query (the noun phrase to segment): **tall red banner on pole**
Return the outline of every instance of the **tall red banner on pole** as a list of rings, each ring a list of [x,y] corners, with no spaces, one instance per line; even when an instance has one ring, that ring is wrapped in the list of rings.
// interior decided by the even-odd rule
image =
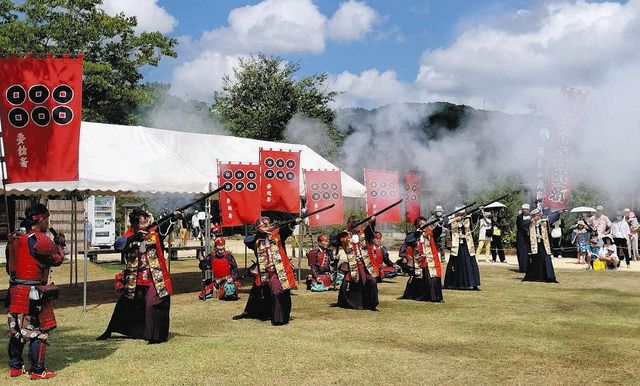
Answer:
[[[554,147],[550,156],[550,164],[548,167],[548,179],[546,183],[543,203],[544,207],[557,210],[567,208],[572,186],[570,182],[569,170],[571,143],[574,134],[575,128],[582,117],[585,103],[588,96],[588,92],[574,88],[564,87],[561,90],[561,115],[557,126],[552,134],[554,141]]]
[[[292,151],[265,149],[260,148],[261,188],[261,203],[263,211],[279,211],[291,213],[300,213],[300,151]]]
[[[334,204],[333,208],[309,217],[309,226],[314,227],[327,225],[342,224],[344,215],[341,182],[341,174],[339,170],[331,171],[309,170],[303,170],[308,212],[314,211],[327,206]]]
[[[54,58],[50,56],[38,59],[31,56],[0,59],[0,91],[2,100],[0,104],[0,119],[7,166],[7,179],[9,183],[45,181],[65,181],[78,180],[79,143],[82,103],[82,71],[83,55],[75,57]]]
[[[422,178],[421,174],[417,172],[407,171],[405,175],[405,218],[408,223],[413,223],[416,218],[420,216],[421,210],[420,202],[422,186]]]
[[[252,164],[232,163],[228,163],[218,162],[218,183],[220,187],[227,182],[231,184],[220,192],[220,204],[222,223],[223,227],[239,226],[246,224],[253,224],[261,214],[260,197],[260,165],[256,163]]]
[[[397,172],[369,170],[364,169],[364,178],[366,189],[366,202],[368,215],[372,215],[373,213],[382,209],[398,201],[400,197],[398,182],[398,176]],[[401,222],[401,206],[399,205],[376,217],[376,223],[397,223]]]

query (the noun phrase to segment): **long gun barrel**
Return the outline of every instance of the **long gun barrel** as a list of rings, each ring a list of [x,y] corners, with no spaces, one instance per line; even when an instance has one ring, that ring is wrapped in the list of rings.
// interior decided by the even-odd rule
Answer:
[[[475,205],[477,203],[475,202],[458,209],[443,216],[441,217],[446,218],[455,214],[463,210],[465,210]],[[431,221],[419,228],[421,230],[425,229],[427,227],[436,223],[441,220],[437,219],[436,219]]]
[[[214,190],[177,209],[155,221],[146,227],[144,231],[148,231],[155,226],[161,224],[173,216],[173,212],[179,211],[180,212],[189,208],[197,203],[206,199],[216,194],[225,188],[229,183],[225,183]]]
[[[324,207],[312,212],[307,213],[303,215],[300,215],[299,218],[303,219],[314,215],[332,208],[335,207],[335,204],[331,204],[331,205]],[[281,227],[292,223],[295,222],[295,219],[291,219],[293,220],[288,220],[277,225],[279,227]]]
[[[403,202],[403,199],[401,199],[384,208],[370,216],[362,220],[355,225],[358,226],[363,224],[370,220],[373,216],[377,216],[389,210]]]
[[[488,205],[492,203],[503,199],[516,192],[512,192],[491,200],[478,206],[478,207],[469,212],[469,213],[473,213]]]

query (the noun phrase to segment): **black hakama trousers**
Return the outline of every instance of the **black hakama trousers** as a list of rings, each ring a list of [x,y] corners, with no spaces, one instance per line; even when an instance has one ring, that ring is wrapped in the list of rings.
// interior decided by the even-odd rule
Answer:
[[[409,299],[421,301],[436,302],[441,302],[443,299],[441,279],[440,277],[430,277],[428,269],[424,268],[422,271],[422,277],[411,276],[408,281],[401,299]]]
[[[350,274],[344,279],[339,290],[337,306],[344,308],[362,310],[375,310],[379,303],[378,296],[378,290],[376,282],[371,275],[367,274],[363,276],[362,273],[357,281],[350,280]],[[365,277],[364,283],[360,278]]]
[[[271,320],[272,325],[283,325],[289,323],[292,304],[290,290],[283,290],[283,289],[277,277],[274,275],[270,278],[268,283],[264,283],[258,286],[254,283],[251,289],[243,314],[248,318],[257,319],[262,321]]]
[[[447,289],[462,290],[477,289],[480,284],[480,275],[476,257],[470,255],[466,241],[463,241],[459,243],[458,256],[450,255],[445,275],[444,288]]]
[[[528,253],[530,240],[524,235],[517,234],[516,241],[516,250],[518,262],[518,266],[519,272],[523,273],[526,272],[529,259]]]
[[[423,276],[425,283],[425,288],[424,295],[422,300],[430,302],[442,302],[443,300],[442,287],[441,278],[437,276],[430,277],[428,269],[423,269]]]
[[[112,333],[118,333],[134,339],[143,339],[153,343],[159,343],[167,341],[169,333],[170,317],[170,296],[168,295],[162,298],[159,297],[154,286],[137,285],[134,298],[130,299],[123,295],[117,302],[109,324],[105,332],[101,337],[107,337]]]
[[[425,294],[425,284],[424,277],[416,277],[412,269],[403,294],[400,299],[406,299],[419,300],[423,298]]]
[[[546,253],[543,242],[542,241],[538,243],[538,254],[528,254],[529,259],[525,275],[522,281],[554,282],[557,282],[551,256]]]

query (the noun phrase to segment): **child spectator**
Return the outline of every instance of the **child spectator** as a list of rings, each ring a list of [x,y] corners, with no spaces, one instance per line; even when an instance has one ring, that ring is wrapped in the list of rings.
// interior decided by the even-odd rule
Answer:
[[[572,242],[575,246],[577,251],[577,259],[576,264],[584,264],[586,255],[589,249],[589,245],[590,233],[587,231],[585,222],[582,220],[577,221],[577,227],[573,230],[572,235]]]

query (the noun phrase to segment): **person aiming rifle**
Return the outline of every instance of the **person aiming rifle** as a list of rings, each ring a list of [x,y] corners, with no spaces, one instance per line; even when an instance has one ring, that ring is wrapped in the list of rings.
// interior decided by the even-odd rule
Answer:
[[[254,252],[257,261],[251,269],[255,274],[255,280],[250,292],[244,311],[240,314],[233,317],[234,320],[247,319],[270,320],[274,326],[287,324],[290,320],[291,304],[291,290],[297,286],[292,266],[286,251],[285,242],[288,237],[292,235],[295,225],[301,223],[304,218],[332,208],[334,204],[330,206],[299,216],[294,219],[277,224],[272,223],[268,217],[263,216],[258,218],[255,223],[256,229],[255,234],[246,237],[244,241],[246,246]]]
[[[451,253],[446,270],[444,284],[444,289],[465,290],[480,290],[480,275],[475,253],[474,241],[471,228],[471,218],[472,214],[478,211],[483,210],[485,206],[491,203],[508,197],[511,193],[509,193],[488,202],[468,211],[475,204],[471,204],[464,207],[457,208],[453,213],[448,216],[448,221],[451,231],[452,238]],[[425,227],[432,224],[427,223]]]
[[[334,235],[330,239],[332,245],[344,255],[345,260],[340,259],[338,268],[344,277],[340,286],[337,305],[344,308],[363,310],[376,310],[378,303],[378,291],[376,279],[379,275],[378,267],[372,263],[365,234],[375,234],[375,221],[376,217],[400,204],[403,200],[400,200],[360,221],[355,215],[348,218],[345,230]]]
[[[170,296],[172,292],[172,284],[163,250],[164,239],[172,230],[174,223],[182,218],[182,211],[215,194],[225,188],[226,184],[181,207],[155,221],[151,221],[151,215],[142,209],[134,209],[129,216],[130,225],[124,234],[115,241],[114,250],[124,253],[126,268],[116,276],[116,289],[122,291],[122,295],[116,304],[107,329],[96,340],[110,339],[112,333],[116,332],[135,339],[145,339],[151,344],[164,342],[168,339],[169,327]]]

